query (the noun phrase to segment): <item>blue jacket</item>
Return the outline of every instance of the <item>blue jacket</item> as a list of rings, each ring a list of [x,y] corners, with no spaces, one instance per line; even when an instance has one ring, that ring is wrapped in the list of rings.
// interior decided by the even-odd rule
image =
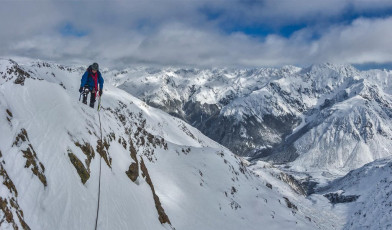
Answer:
[[[81,81],[81,83],[80,87],[83,87],[87,85],[90,90],[91,90],[95,87],[95,83],[93,79],[90,75],[91,71],[91,65],[83,75]],[[99,90],[102,90],[103,88],[104,79],[103,79],[101,74],[100,71],[96,71],[98,72],[98,77],[97,82],[99,86]]]

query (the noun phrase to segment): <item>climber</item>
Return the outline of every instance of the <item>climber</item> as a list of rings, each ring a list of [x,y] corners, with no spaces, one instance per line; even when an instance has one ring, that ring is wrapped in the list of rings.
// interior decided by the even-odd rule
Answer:
[[[104,81],[101,74],[99,70],[99,67],[97,63],[93,63],[93,64],[89,66],[85,73],[83,74],[79,91],[83,96],[83,103],[87,105],[87,96],[90,92],[91,93],[90,98],[90,107],[94,108],[94,105],[97,94],[98,92],[101,97],[103,92],[102,90]],[[98,88],[98,84],[99,82],[99,86]]]

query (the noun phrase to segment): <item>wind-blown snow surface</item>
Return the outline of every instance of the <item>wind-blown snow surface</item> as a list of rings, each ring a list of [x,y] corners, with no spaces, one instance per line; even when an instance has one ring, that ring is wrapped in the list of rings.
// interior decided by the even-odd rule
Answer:
[[[246,168],[244,162],[225,148],[204,136],[199,131],[180,120],[150,106],[119,89],[105,83],[100,114],[103,142],[99,142],[101,136],[98,112],[78,101],[78,89],[83,68],[71,68],[40,62],[22,64],[7,60],[0,60],[0,176],[2,183],[0,187],[1,204],[0,225],[2,229],[93,229],[97,211],[98,189],[100,156],[102,166],[100,208],[97,229],[205,229],[312,229],[317,228],[332,229],[332,221],[321,220],[314,209],[305,208],[306,200],[287,189],[280,193],[281,182],[275,178],[257,177]],[[267,182],[275,186],[271,189],[265,186]]]

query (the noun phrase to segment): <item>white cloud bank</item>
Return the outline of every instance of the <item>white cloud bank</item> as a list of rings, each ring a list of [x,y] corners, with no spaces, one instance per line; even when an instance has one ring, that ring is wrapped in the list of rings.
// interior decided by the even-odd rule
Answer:
[[[247,67],[278,66],[289,64],[302,66],[322,62],[359,64],[370,63],[392,63],[392,17],[385,13],[385,9],[392,6],[388,1],[327,1],[309,0],[291,1],[281,0],[279,5],[274,1],[215,1],[211,4],[206,1],[154,1],[3,1],[0,10],[0,38],[2,42],[0,49],[0,56],[18,56],[54,60],[67,63],[75,62],[79,63],[97,61],[106,65],[128,66],[133,64],[207,66],[243,66]],[[290,26],[290,17],[293,22],[308,25],[286,37],[276,34],[270,34],[258,37],[249,35],[242,32],[228,31],[222,28],[232,23],[242,26],[267,24],[271,27]],[[372,13],[372,17],[358,17],[351,21],[344,21],[344,14],[348,9],[357,15]],[[73,36],[72,31],[68,33],[61,31],[67,24],[74,30],[83,32],[86,36]],[[384,9],[378,18],[374,12]]]

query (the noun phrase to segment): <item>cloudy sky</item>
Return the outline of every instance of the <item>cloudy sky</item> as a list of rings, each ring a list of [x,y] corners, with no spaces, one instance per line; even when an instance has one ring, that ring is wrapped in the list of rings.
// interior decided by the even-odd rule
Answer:
[[[352,64],[364,68],[383,67],[392,68],[392,1],[388,0],[126,0],[121,1],[111,0],[0,0],[0,57],[10,57],[19,56],[68,63],[82,63],[96,61],[107,66],[154,65],[213,67],[258,67],[290,65],[307,66],[311,64],[327,62],[343,64]]]

